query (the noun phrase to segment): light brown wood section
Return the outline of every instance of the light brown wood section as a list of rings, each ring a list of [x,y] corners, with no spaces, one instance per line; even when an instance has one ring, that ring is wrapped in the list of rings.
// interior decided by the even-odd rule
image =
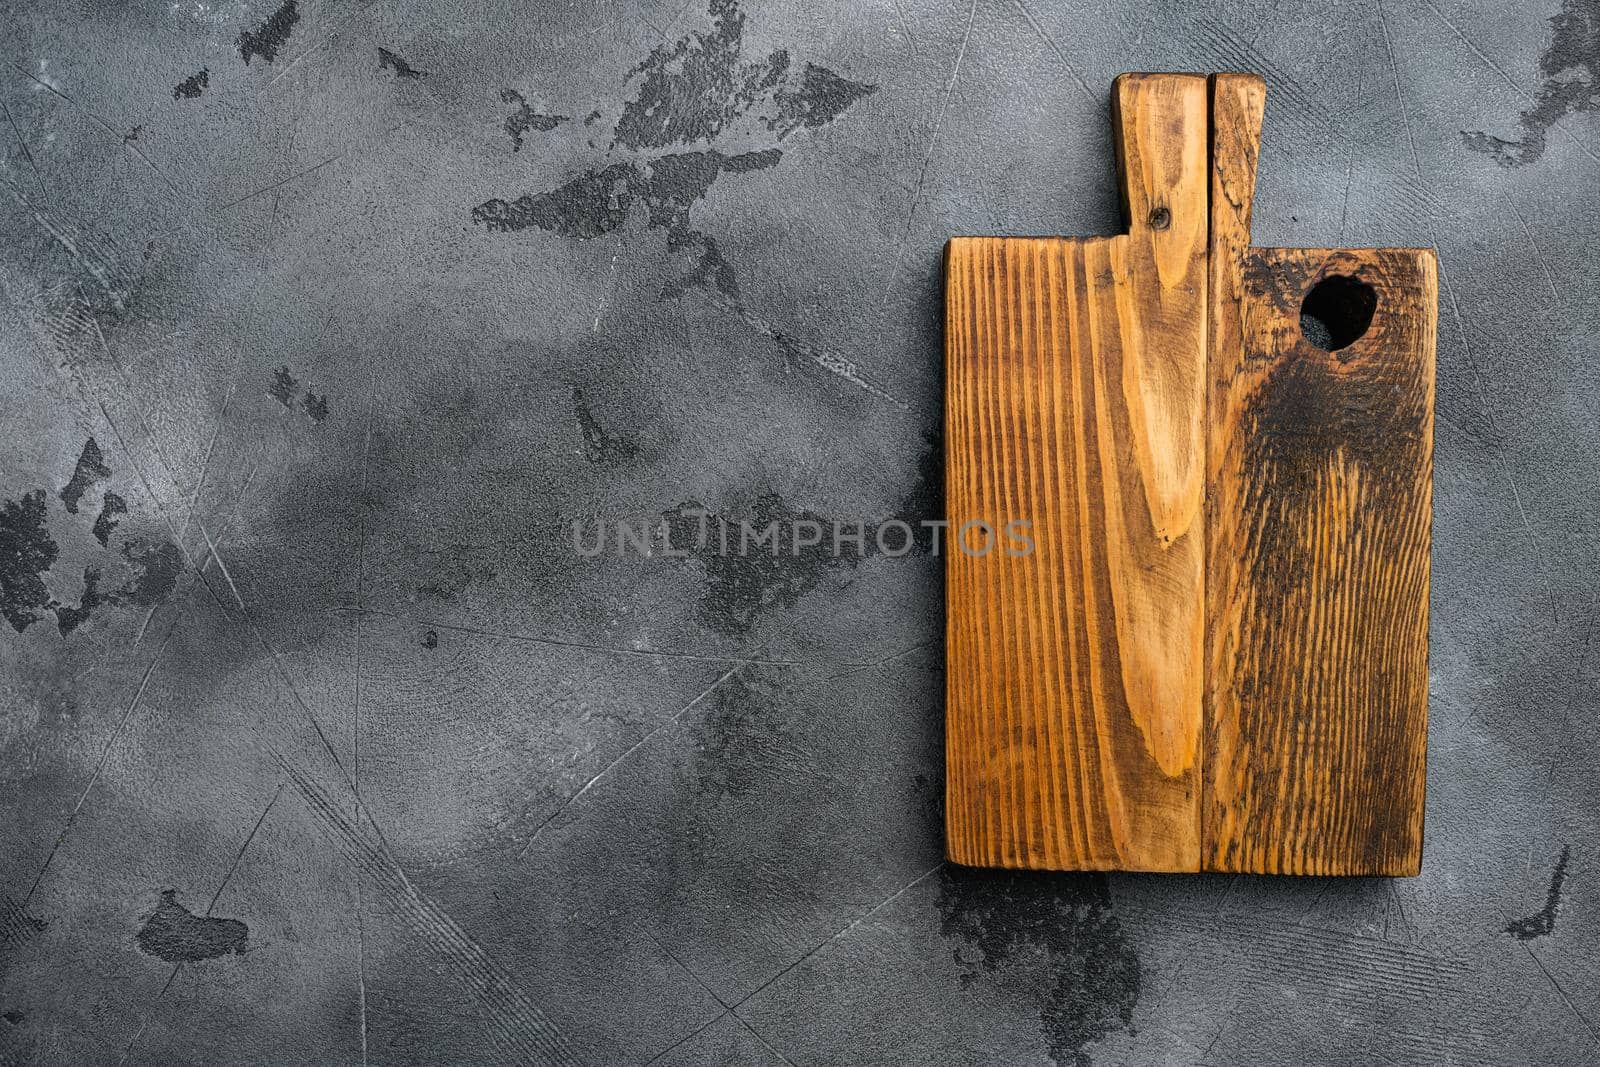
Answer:
[[[947,847],[956,863],[1026,868],[1402,875],[1420,870],[1425,770],[1436,274],[1432,251],[1259,249],[1249,241],[1265,86],[1255,75],[1123,75],[1112,90],[1118,166],[1130,232],[1111,238],[955,238],[947,250],[946,406],[947,596]],[[1303,333],[1304,301],[1323,280],[1334,278],[1336,331],[1328,352]],[[995,541],[985,556],[967,554],[980,540],[968,523],[985,523]],[[1029,523],[1030,554],[1006,533],[1011,523]]]
[[[1197,870],[1200,861],[1198,759],[1202,718],[1208,146],[1207,82],[1203,76],[1123,75],[1113,89],[1118,158],[1130,233],[1112,238],[956,238],[947,249],[946,500],[952,541],[947,550],[948,655],[947,838],[950,858],[964,864],[1058,869]],[[1029,522],[1033,552],[1011,555],[1007,526]],[[981,544],[977,521],[996,531],[997,546],[980,558],[963,550]]]

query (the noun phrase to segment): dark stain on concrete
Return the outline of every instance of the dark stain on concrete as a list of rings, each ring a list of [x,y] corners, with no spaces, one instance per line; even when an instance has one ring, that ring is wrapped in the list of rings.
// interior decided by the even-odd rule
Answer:
[[[95,484],[109,478],[112,473],[105,461],[103,453],[93,437],[89,437],[83,447],[73,473],[66,486],[60,491],[59,496],[69,514],[76,514],[81,497]]]
[[[121,553],[134,571],[133,576],[118,589],[113,599],[117,603],[132,603],[142,607],[152,607],[163,602],[170,594],[183,567],[182,553],[176,544],[169,541],[162,541],[152,546],[140,541],[133,541],[122,545]]]
[[[926,521],[935,521],[944,518],[944,465],[942,432],[937,429],[924,435],[924,447],[920,455],[913,485],[898,503],[897,517],[912,528],[912,554],[927,555],[933,551],[935,529],[921,525]],[[899,545],[898,541],[888,542],[889,551],[895,551]],[[943,537],[939,546],[943,550]]]
[[[194,962],[217,958],[229,954],[243,954],[247,949],[248,927],[243,921],[194,914],[176,901],[176,890],[168,889],[162,892],[162,900],[135,937],[140,951],[172,963]]]
[[[93,535],[102,546],[108,546],[110,538],[118,525],[115,516],[128,513],[128,507],[125,499],[118,494],[108,490],[103,496],[101,509],[92,528]]]
[[[535,227],[577,240],[588,240],[611,232],[625,223],[636,203],[647,208],[649,227],[682,231],[691,206],[703,196],[724,169],[740,173],[777,160],[760,152],[730,158],[712,150],[666,155],[642,165],[623,162],[583,174],[554,190],[522,196],[510,202],[495,198],[472,209],[473,220],[494,232],[512,232]]]
[[[425,632],[422,641],[422,646],[427,649],[432,650],[437,648],[439,643],[438,635],[436,631],[431,629]]]
[[[82,626],[99,606],[132,604],[148,608],[166,601],[184,564],[177,544],[163,540],[150,545],[137,539],[120,545],[120,563],[112,555],[113,568],[109,576],[104,566],[92,562],[82,568],[82,587],[75,604],[64,603],[52,595],[45,577],[60,557],[60,547],[49,529],[47,491],[38,488],[0,506],[0,614],[19,633],[52,612],[63,638]],[[77,515],[85,493],[113,475],[104,454],[92,437],[86,441],[72,475],[58,495],[68,514]],[[90,533],[102,547],[108,547],[119,524],[116,517],[130,511],[125,498],[107,489]],[[109,593],[104,588],[126,575]]]
[[[305,393],[302,405],[303,412],[315,423],[320,424],[326,419],[329,411],[326,394],[316,394],[308,388]]]
[[[751,543],[745,552],[738,520],[708,511],[703,505],[691,501],[663,514],[673,552],[680,551],[704,571],[705,583],[696,614],[702,623],[720,633],[737,636],[748,632],[762,613],[772,609],[790,609],[817,585],[829,570],[856,566],[864,555],[849,541],[844,542],[838,555],[834,551],[831,520],[807,511],[790,508],[778,494],[769,491],[759,496],[744,523],[756,534],[774,522],[780,531],[777,550]],[[823,531],[822,541],[814,545],[794,546],[793,525],[803,520],[819,523]]]
[[[534,109],[520,93],[507,87],[500,93],[502,102],[515,105],[515,109],[504,121],[503,128],[511,139],[514,153],[520,150],[529,131],[548,132],[570,120],[567,116],[540,113]]]
[[[534,226],[576,240],[588,240],[612,232],[624,224],[636,206],[644,207],[648,228],[666,230],[669,250],[688,250],[694,260],[685,274],[664,284],[663,296],[679,296],[687,287],[713,285],[727,297],[738,297],[737,279],[712,238],[688,225],[690,211],[722,173],[743,173],[776,165],[782,154],[774,149],[727,156],[715,150],[667,154],[642,165],[624,162],[586,173],[551,191],[525,195],[510,203],[496,198],[473,208],[472,219],[494,232],[513,232]]]
[[[625,106],[614,134],[614,143],[634,149],[654,148],[712,140],[729,124],[753,106],[761,94],[772,89],[790,66],[788,53],[782,49],[754,62],[740,60],[745,17],[735,0],[712,0],[708,10],[713,22],[709,32],[696,33],[669,46],[660,46],[629,73],[629,79],[644,75],[637,94]]]
[[[633,186],[638,179],[638,172],[632,163],[617,163],[597,171],[589,171],[552,190],[522,196],[511,202],[496,198],[472,208],[472,220],[493,232],[512,232],[535,227],[577,240],[588,240],[612,232],[626,221],[634,200]]]
[[[657,548],[696,562],[704,571],[706,583],[696,615],[704,624],[722,634],[747,634],[761,613],[771,608],[790,609],[832,569],[853,569],[864,559],[880,556],[892,558],[931,554],[936,537],[941,552],[948,551],[949,530],[921,525],[943,516],[942,451],[938,438],[928,439],[914,486],[901,501],[895,515],[881,522],[860,522],[858,543],[856,522],[841,523],[836,544],[834,520],[809,511],[793,509],[776,493],[763,492],[746,514],[717,513],[692,500],[662,513],[665,536],[658,539]],[[822,529],[819,544],[794,546],[796,523],[815,522]],[[776,553],[760,535],[772,523],[780,530]],[[996,545],[1010,544],[997,532]]]
[[[507,587],[540,604],[570,587],[574,569],[569,523],[541,465],[504,459],[506,421],[533,409],[552,417],[573,452],[579,447],[567,390],[592,368],[552,373],[560,383],[554,409],[535,407],[550,396],[547,383],[520,379],[510,365],[492,388],[425,376],[408,382],[406,412],[374,410],[368,449],[359,438],[351,462],[330,465],[313,453],[300,454],[291,462],[280,490],[262,494],[252,506],[250,527],[257,544],[245,568],[247,573],[269,572],[301,558],[299,545],[340,543],[357,512],[364,516],[368,531],[384,531],[387,573],[411,603],[453,602],[471,588],[492,593]],[[442,469],[473,473],[486,464],[495,464],[494,497],[527,508],[515,531],[485,521],[481,483],[466,479],[435,480]],[[289,582],[275,595],[283,602],[310,606],[318,584]],[[369,453],[364,478],[360,452]]]
[[[780,141],[799,128],[815,129],[829,124],[854,103],[876,91],[877,85],[849,80],[825,68],[807,62],[799,89],[780,88],[774,95],[775,114],[763,120],[768,130],[777,132]]]
[[[1563,845],[1559,858],[1553,870],[1544,907],[1538,912],[1508,924],[1503,930],[1521,942],[1531,941],[1548,935],[1553,932],[1558,914],[1570,855],[1569,846]]]
[[[65,637],[78,627],[82,622],[86,621],[94,609],[103,602],[97,587],[101,576],[99,569],[90,567],[83,570],[83,587],[77,606],[55,605],[55,609],[60,635]]]
[[[765,784],[786,777],[791,769],[811,762],[799,740],[788,727],[783,716],[789,704],[768,679],[735,674],[721,685],[708,697],[709,710],[693,727],[695,742],[695,793],[702,798],[744,798]]]
[[[710,697],[708,713],[695,726],[696,792],[702,796],[743,796],[753,784],[752,772],[759,773],[760,766],[748,758],[738,758],[749,750],[760,747],[760,726],[763,703],[744,680],[736,675],[719,686]]]
[[[308,387],[300,394],[301,380],[297,379],[286,365],[275,370],[266,391],[268,395],[283,405],[287,411],[300,411],[315,423],[320,424],[327,418],[329,411],[326,394],[316,394]]]
[[[379,63],[378,70],[388,69],[393,71],[397,77],[408,79],[426,76],[428,72],[414,69],[406,59],[380,46],[378,50]]]
[[[582,439],[584,456],[591,463],[606,466],[617,466],[637,457],[639,450],[638,445],[627,437],[608,433],[594,415],[583,389],[575,385],[572,389],[573,404]]]
[[[952,956],[965,967],[964,986],[1010,967],[1027,970],[1026,987],[1033,991],[1054,1063],[1085,1067],[1093,1063],[1088,1048],[1118,1030],[1130,1030],[1141,987],[1141,964],[1113,909],[1105,875],[985,871],[948,866],[940,874],[941,933],[962,943]]]
[[[774,148],[744,153],[726,158],[722,168],[729,173],[742,173],[769,168],[776,165],[782,159],[782,150]]]
[[[176,85],[173,89],[173,100],[184,99],[192,99],[200,97],[207,87],[209,82],[209,71],[207,67],[197,72]]]
[[[1560,11],[1549,19],[1551,29],[1549,42],[1540,59],[1541,84],[1534,97],[1534,105],[1519,116],[1520,139],[1504,139],[1482,132],[1463,131],[1463,140],[1470,149],[1490,156],[1502,166],[1521,166],[1538,160],[1545,152],[1548,128],[1567,114],[1600,109],[1600,0],[1564,0]]]
[[[43,576],[56,560],[59,550],[47,527],[46,492],[41,489],[24,494],[20,500],[7,500],[0,507],[0,614],[19,633],[41,618],[51,601]]]
[[[685,229],[669,233],[668,248],[674,251],[686,251],[694,257],[688,269],[676,278],[670,278],[662,285],[661,296],[667,299],[677,298],[689,289],[713,287],[722,294],[737,301],[740,295],[736,272],[723,256],[715,240],[701,231]]]
[[[412,557],[419,561],[419,568],[428,576],[415,587],[418,595],[436,601],[446,602],[455,600],[471,586],[493,583],[500,576],[497,567],[474,560],[479,545],[459,544],[445,550],[416,548],[409,550]]]
[[[150,546],[139,540],[121,545],[122,562],[117,565],[113,578],[126,574],[127,578],[108,593],[102,592],[105,576],[103,567],[92,565],[85,567],[82,573],[82,586],[76,605],[64,604],[51,597],[44,606],[55,613],[59,632],[65,638],[89,620],[96,609],[103,605],[152,608],[164,602],[171,593],[183,566],[182,554],[175,544],[165,541]]]
[[[715,150],[669,154],[656,158],[647,165],[646,176],[635,189],[648,208],[649,225],[653,228],[680,230],[686,225],[692,205],[702,199],[731,160]]]
[[[295,396],[299,381],[292,374],[287,366],[281,366],[274,372],[273,379],[267,390],[268,395],[280,402],[285,408],[293,410],[295,406]]]
[[[647,152],[675,145],[709,144],[747,116],[753,121],[748,132],[776,133],[779,141],[798,128],[822,128],[877,86],[848,80],[810,63],[795,84],[786,49],[750,62],[742,57],[745,17],[735,0],[713,0],[710,6],[711,28],[657,48],[627,75],[640,83],[614,128],[611,147]],[[742,174],[773,167],[782,159],[781,149],[773,146],[728,155],[714,148],[649,155],[587,171],[556,188],[508,200],[494,198],[472,208],[472,219],[492,232],[514,232],[534,227],[580,241],[602,236],[624,226],[636,204],[646,207],[648,228],[666,230],[668,250],[688,256],[688,267],[661,287],[662,299],[674,299],[692,288],[713,289],[738,306],[740,297],[736,273],[712,237],[689,225],[690,209],[723,173]],[[520,132],[512,127],[529,109],[519,94],[507,89],[501,98],[522,106],[506,123],[516,149],[521,146]],[[597,109],[585,121],[586,126],[600,116]]]
[[[299,20],[297,0],[284,0],[283,4],[269,17],[252,30],[241,32],[236,43],[242,59],[247,66],[253,56],[260,56],[269,64],[274,62]]]

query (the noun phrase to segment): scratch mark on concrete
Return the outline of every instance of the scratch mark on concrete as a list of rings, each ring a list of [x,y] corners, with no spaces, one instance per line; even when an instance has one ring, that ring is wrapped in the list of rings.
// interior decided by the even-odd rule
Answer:
[[[357,570],[356,593],[358,609],[365,609],[369,472],[373,429],[377,400],[377,360],[369,355],[367,362],[365,389],[367,400],[358,477],[357,534]],[[351,785],[355,806],[355,823],[359,827],[364,811],[361,790],[362,696],[365,611],[361,610],[356,616],[354,628],[354,652],[352,670],[352,764]],[[367,1064],[369,1053],[369,1027],[366,973],[365,912],[365,896],[359,877],[356,884],[359,1019],[363,1067]]]
[[[911,31],[904,7],[900,0],[891,0],[898,21],[912,58],[917,58],[919,54],[915,39]]]
[[[946,866],[946,861],[941,860],[889,894],[832,935],[819,943],[763,982],[743,998],[716,1015],[678,1041],[657,1053],[646,1062],[645,1067],[655,1063],[690,1041],[729,1014],[739,1017],[738,1009],[785,976],[843,939],[873,916],[887,907]]]
[[[898,243],[885,286],[882,308],[887,306],[903,260],[905,246],[909,242],[912,226],[922,197],[928,170],[945,123],[951,98],[969,45],[976,17],[977,0],[972,0],[964,29],[945,88],[940,108],[916,179],[901,238]]]
[[[1575,1018],[1582,1024],[1596,1044],[1600,1046],[1600,1032],[1584,1013],[1580,1011],[1565,990],[1531,947],[1524,944],[1524,949]]]
[[[353,605],[345,605],[331,610],[346,612],[360,610],[367,614],[405,621],[440,632],[454,632],[505,641],[575,649],[632,657],[784,667],[818,667],[829,669],[870,668],[875,663],[853,661],[831,662],[768,658],[747,654],[719,654],[607,646],[485,627],[450,623],[421,616],[369,607],[359,610]]]
[[[25,896],[21,906],[24,910],[31,901],[60,848],[73,828],[87,798],[103,772],[110,754],[141,702],[151,677],[176,627],[176,618],[147,666],[123,714],[102,749],[93,771]]]
[[[1092,104],[1098,105],[1100,100],[1067,57],[1057,40],[1041,24],[1024,0],[1010,0],[1023,16],[1037,37],[1047,45],[1078,88]]]
[[[721,685],[749,663],[741,661],[717,678],[714,682],[678,711],[649,730],[627,749],[592,776],[551,814],[538,825],[518,853],[518,860],[524,858],[545,829],[582,797],[604,776],[627,759],[656,736],[676,724],[695,707]]]
[[[814,346],[798,339],[742,306],[723,301],[708,293],[707,298],[734,312],[755,332],[773,341],[785,356],[814,365],[877,398],[888,402],[901,410],[909,410],[908,403],[866,375],[855,361],[831,351]]]
[[[285,784],[280,783],[245,839],[212,897],[202,921],[208,921],[216,904],[229,883],[248,849],[283,791]],[[179,960],[146,1011],[139,1027],[125,1048],[118,1065],[126,1063],[142,1037],[161,1002],[182,969],[186,960]],[[242,952],[247,929],[241,932],[237,951]],[[166,897],[173,891],[169,891],[162,896]],[[235,920],[220,920],[225,923]],[[241,928],[245,925],[238,923]]]
[[[0,100],[0,111],[3,111],[9,124],[12,128],[18,144],[32,172],[39,187],[41,197],[47,197],[47,191],[37,164],[27,144],[8,107]]]
[[[1547,568],[1543,551],[1531,527],[1526,510],[1521,499],[1520,491],[1515,478],[1502,458],[1502,466],[1507,478],[1524,532],[1528,539],[1536,562],[1546,585],[1550,603],[1553,624],[1559,624],[1559,619],[1554,582]]]
[[[357,875],[369,878],[382,892],[382,901],[430,953],[439,973],[462,986],[484,1006],[489,1037],[504,1050],[527,1061],[559,1067],[580,1067],[568,1042],[502,966],[430,898],[416,889],[394,856],[370,811],[362,810],[372,838],[340,808],[322,788],[274,749],[273,755],[288,774],[323,831]]]
[[[659,939],[647,931],[642,931],[651,942],[701,989],[725,1011],[716,1018],[720,1019],[730,1014],[753,1038],[789,1067],[795,1067],[792,1060],[755,1029],[743,1016],[730,1012],[728,1003],[698,974],[673,952]],[[696,1036],[701,1031],[697,1030],[690,1037]]]
[[[183,965],[180,961],[173,969],[153,1000],[140,1025],[131,1038],[118,1061],[118,1067],[123,1067],[132,1054],[144,1034],[155,1011],[182,970]]]
[[[209,902],[205,914],[209,917],[251,845],[283,791],[285,784],[281,782],[263,809],[235,855],[228,869]]]
[[[1400,74],[1392,40],[1384,11],[1382,0],[1373,0],[1391,70],[1396,101],[1406,136],[1413,167],[1420,180],[1422,171],[1408,109],[1402,87]]]
[[[124,147],[137,156],[167,187],[174,194],[182,198],[182,193],[166,174],[131,140],[127,139],[125,131],[115,128],[101,116],[80,104],[75,100],[52,85],[19,66],[12,64],[13,68],[47,91],[71,105],[75,109],[89,117]]]
[[[28,203],[13,186],[13,194],[33,216],[35,220],[67,253],[70,258],[93,278],[103,295],[119,313],[126,311],[137,282],[92,235],[86,236],[70,224],[57,222]],[[83,306],[73,307],[70,312],[78,316],[87,316],[92,310],[81,298],[81,291],[74,285]]]
[[[1526,218],[1520,210],[1511,196],[1505,195],[1504,200],[1517,219],[1525,236],[1527,242],[1547,281],[1556,309],[1563,303],[1550,263],[1536,241]]]
[[[277,648],[272,643],[259,623],[248,610],[219,553],[216,544],[202,524],[197,522],[210,552],[229,585],[240,610],[240,616],[262,649],[267,652],[278,674],[332,762],[349,783],[349,776],[338,753],[331,744],[319,719],[306,701]],[[98,407],[163,521],[176,540],[181,538],[166,502],[154,489],[104,402],[99,400]],[[172,543],[185,567],[193,572],[198,583],[224,612],[228,611],[227,604],[206,577],[204,569],[198,565],[178,540]],[[171,478],[171,468],[135,404],[147,437],[153,444],[157,459]],[[101,333],[100,342],[115,363],[115,358]]]
[[[1498,437],[1499,429],[1493,408],[1488,399],[1483,377],[1455,295],[1442,261],[1438,270],[1440,285],[1445,291],[1451,307],[1452,314],[1472,371],[1479,396],[1481,408],[1492,433]]]
[[[300,178],[316,172],[344,157],[342,152],[312,166],[296,172],[279,181],[253,191],[217,207],[215,210],[222,211],[228,210],[254,198],[276,190]]]
[[[875,915],[899,899],[915,887],[946,868],[948,861],[941,860],[890,893],[828,938],[822,941],[793,962],[780,970],[732,1007],[734,1012],[758,994],[782,978],[843,939]]]

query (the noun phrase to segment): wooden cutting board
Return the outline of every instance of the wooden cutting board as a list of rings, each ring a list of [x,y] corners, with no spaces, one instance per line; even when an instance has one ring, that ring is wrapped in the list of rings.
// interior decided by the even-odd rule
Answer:
[[[955,863],[1013,868],[1391,875],[1419,872],[1423,826],[1436,287],[1433,251],[1252,248],[1248,233],[1266,88],[1255,75],[1123,74],[1112,89],[1116,155],[1129,232],[1112,238],[953,238],[947,249],[946,393],[947,609],[947,848]]]

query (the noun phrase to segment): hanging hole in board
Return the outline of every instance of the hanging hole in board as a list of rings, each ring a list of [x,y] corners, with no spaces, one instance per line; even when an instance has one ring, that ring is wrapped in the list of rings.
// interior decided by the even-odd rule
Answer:
[[[1317,282],[1307,294],[1302,304],[1300,319],[1301,331],[1306,340],[1319,349],[1332,352],[1348,347],[1366,333],[1371,324],[1378,301],[1376,290],[1369,284],[1357,278],[1344,275],[1330,275]]]

